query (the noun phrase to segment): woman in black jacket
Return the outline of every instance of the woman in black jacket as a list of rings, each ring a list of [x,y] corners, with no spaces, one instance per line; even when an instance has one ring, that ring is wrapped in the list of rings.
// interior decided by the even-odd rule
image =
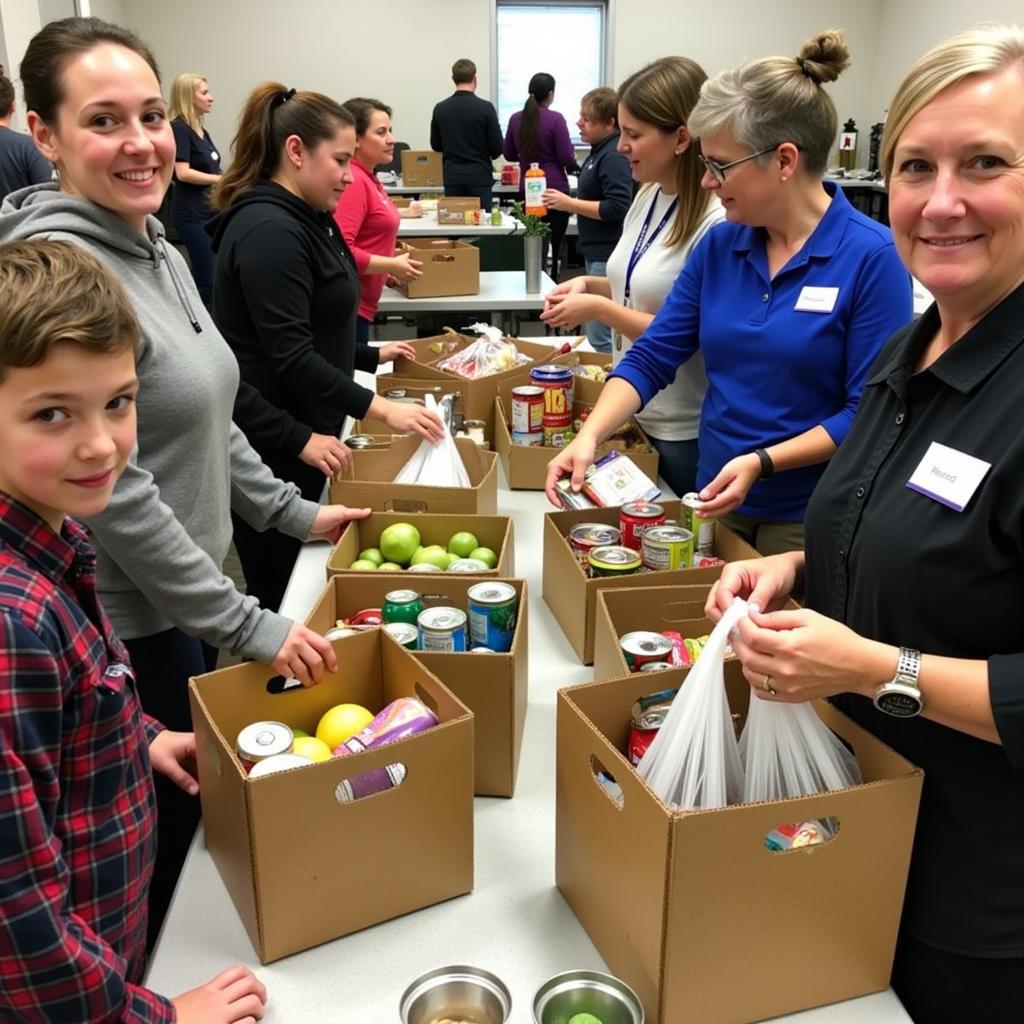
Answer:
[[[414,431],[434,442],[443,434],[440,420],[422,407],[387,401],[352,380],[355,368],[370,371],[400,355],[414,355],[410,345],[400,342],[376,348],[356,343],[356,316],[359,296],[358,275],[351,256],[330,215],[351,178],[348,166],[355,149],[355,122],[346,108],[321,94],[291,90],[270,81],[256,88],[245,103],[234,143],[235,161],[214,189],[213,204],[222,212],[210,226],[216,255],[215,320],[237,356],[242,376],[233,418],[276,474],[299,485],[305,497],[318,501],[326,479],[345,469],[351,453],[338,438],[346,416],[382,418],[396,433]],[[236,517],[234,538],[250,592],[266,607],[278,608],[300,545],[289,538],[257,533]]]

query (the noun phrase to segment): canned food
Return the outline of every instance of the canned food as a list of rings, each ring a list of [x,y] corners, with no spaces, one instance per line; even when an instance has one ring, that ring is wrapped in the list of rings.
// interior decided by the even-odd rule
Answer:
[[[617,527],[600,523],[579,523],[571,529],[568,536],[569,545],[578,562],[584,570],[589,571],[588,556],[594,548],[612,545],[618,545],[620,540],[620,531]]]
[[[388,399],[393,401],[405,399],[407,396],[407,391],[405,388],[393,387],[385,390],[384,396]]]
[[[651,526],[642,533],[642,559],[644,567],[651,571],[672,570],[689,568],[693,560],[693,535],[689,530],[673,525]]]
[[[352,628],[359,627],[373,627],[380,626],[382,622],[382,612],[380,608],[365,608],[357,612],[348,618],[344,625]]]
[[[404,622],[415,625],[424,607],[419,593],[411,589],[398,589],[386,593],[382,613],[383,623],[390,623]]]
[[[513,432],[511,436],[513,445],[529,447],[544,447],[544,433],[541,431],[536,433],[527,433]]]
[[[335,797],[340,803],[349,802],[397,787],[405,779],[406,769],[404,764],[398,763],[371,770],[341,781],[335,789]]]
[[[258,778],[276,773],[310,765],[314,763],[311,759],[292,753],[282,753],[265,758],[253,766],[249,774],[249,778]]]
[[[646,529],[654,526],[664,524],[666,519],[663,507],[657,503],[642,501],[632,501],[621,506],[620,513],[621,544],[637,551],[641,551],[643,534]]]
[[[632,631],[620,637],[619,645],[630,671],[637,672],[644,663],[666,661],[670,657],[672,649],[671,641],[660,633],[649,631]]]
[[[640,729],[634,726],[630,730],[627,746],[627,755],[631,764],[636,767],[657,735],[659,729]]]
[[[544,407],[544,389],[537,386],[520,386],[512,389],[511,396],[511,426],[513,434],[537,434],[542,431]]]
[[[348,626],[336,626],[324,633],[324,638],[330,641],[343,638],[349,636],[356,635],[359,631]]]
[[[291,752],[293,748],[293,732],[287,725],[276,721],[258,721],[247,726],[240,731],[236,740],[236,753],[246,772],[251,772],[254,765],[272,756]]]
[[[588,556],[589,573],[593,577],[601,577],[622,576],[638,572],[642,566],[640,554],[627,546],[600,546],[591,550]]]
[[[631,708],[631,724],[640,729],[657,729],[663,724],[673,701],[678,692],[678,687],[646,695],[635,701]]]
[[[542,435],[544,447],[559,448],[567,447],[572,441],[575,435],[570,421],[563,425],[550,425],[545,421]]]
[[[698,552],[694,554],[692,568],[706,568],[726,565],[725,560],[719,557],[712,555]]]
[[[570,368],[551,364],[531,368],[530,379],[532,384],[541,388],[543,392],[543,403],[542,426],[544,437],[544,447],[564,447],[572,438],[572,417],[574,390],[574,376]]]
[[[485,424],[483,420],[475,419],[467,419],[463,421],[463,429],[467,437],[480,447],[486,446],[485,429]]]
[[[352,449],[360,449],[372,447],[377,443],[373,435],[363,434],[358,435],[352,435],[345,439],[345,444]]]
[[[382,628],[386,631],[403,647],[410,650],[418,650],[418,626],[405,621],[395,621],[382,624]]]
[[[487,564],[478,559],[468,558],[459,558],[450,563],[447,571],[450,573],[479,573],[489,571]]]
[[[418,617],[419,649],[425,651],[462,652],[467,651],[467,614],[459,609],[448,607],[432,607],[422,611]]]
[[[488,581],[471,586],[467,591],[469,635],[471,645],[485,647],[497,652],[507,652],[511,650],[517,621],[518,596],[513,585],[498,581]]]
[[[405,571],[412,573],[437,573],[441,572],[439,567],[430,563],[422,562],[408,567]]]
[[[695,539],[695,551],[704,554],[711,555],[714,550],[715,520],[702,519],[694,515],[695,510],[699,509],[702,503],[697,492],[687,492],[680,500],[680,524],[690,531]]]
[[[655,662],[647,662],[640,667],[639,671],[640,675],[649,672],[661,671],[675,667],[670,661],[657,661]]]

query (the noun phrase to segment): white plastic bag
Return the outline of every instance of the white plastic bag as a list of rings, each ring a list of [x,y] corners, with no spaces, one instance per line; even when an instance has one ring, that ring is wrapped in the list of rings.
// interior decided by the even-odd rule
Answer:
[[[636,769],[660,799],[673,808],[691,810],[721,807],[741,801],[744,788],[743,771],[724,684],[723,660],[729,632],[746,612],[746,603],[739,599],[731,605],[713,631],[699,659],[689,672],[656,736]]]
[[[402,468],[393,481],[400,484],[415,484],[446,487],[472,487],[471,481],[447,424],[442,437],[435,445],[424,439],[413,455]],[[425,397],[426,408],[437,412],[437,404],[433,395],[427,393]]]

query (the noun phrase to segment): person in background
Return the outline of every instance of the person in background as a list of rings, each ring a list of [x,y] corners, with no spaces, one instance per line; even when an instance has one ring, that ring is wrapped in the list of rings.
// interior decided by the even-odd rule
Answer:
[[[113,271],[131,299],[140,324],[138,442],[106,508],[87,520],[98,558],[97,587],[113,625],[128,647],[144,709],[173,730],[191,730],[188,679],[213,669],[219,648],[272,665],[277,672],[311,685],[338,666],[332,647],[322,636],[242,595],[221,569],[231,541],[231,510],[259,529],[276,529],[299,538],[335,540],[347,522],[370,512],[307,502],[295,486],[274,477],[231,419],[239,378],[238,364],[198,296],[182,256],[168,244],[156,216],[173,170],[175,149],[154,57],[133,32],[94,18],[69,18],[48,23],[30,42],[21,65],[30,130],[38,148],[59,170],[59,183],[34,187],[8,197],[0,211],[0,240],[61,238],[89,250]],[[150,942],[154,941],[199,819],[198,801],[158,778],[159,848],[150,898]]]
[[[826,31],[807,41],[796,58],[770,57],[723,72],[706,82],[688,122],[690,132],[701,139],[702,185],[715,193],[724,207],[727,222],[711,230],[694,251],[657,316],[616,369],[578,437],[550,464],[548,484],[566,472],[578,488],[598,442],[651,399],[696,352],[703,353],[708,384],[700,418],[698,480],[701,516],[718,517],[763,554],[802,548],[805,504],[826,465],[849,430],[864,381],[884,338],[912,318],[912,284],[896,253],[889,229],[854,210],[836,185],[821,180],[839,127],[834,105],[822,87],[848,67],[849,53],[840,32]]]
[[[852,428],[822,477],[807,508],[805,550],[727,566],[708,599],[708,614],[716,620],[738,595],[761,608],[738,625],[732,644],[758,699],[793,703],[829,698],[857,722],[925,772],[892,977],[893,988],[915,1024],[1019,1020],[1024,1002],[1024,635],[1020,613],[1024,582],[1024,434],[1020,429],[1020,385],[1024,372],[1024,30],[994,25],[953,36],[920,58],[899,85],[889,107],[881,154],[894,241],[907,268],[935,297],[931,308],[888,340],[869,376]],[[807,607],[798,611],[778,610],[801,582]]]
[[[483,210],[492,208],[493,160],[501,155],[503,142],[496,111],[492,103],[477,97],[477,69],[473,61],[463,58],[454,62],[451,72],[455,90],[451,96],[435,105],[430,124],[430,146],[443,154],[445,196],[479,196]]]
[[[30,136],[11,129],[15,100],[15,89],[0,64],[0,202],[8,194],[31,185],[52,181],[53,168],[36,147]]]
[[[171,218],[186,247],[194,280],[205,305],[211,308],[214,271],[214,261],[205,225],[213,213],[210,203],[210,190],[222,174],[220,156],[204,124],[204,117],[212,109],[213,99],[207,80],[199,75],[187,73],[178,76],[172,85],[169,112],[175,143],[174,186],[171,193]]]
[[[569,189],[567,169],[576,166],[575,154],[565,119],[561,114],[550,109],[555,93],[555,79],[549,74],[541,72],[533,75],[528,86],[529,95],[522,110],[515,113],[510,117],[503,148],[503,155],[506,160],[521,163],[520,198],[525,195],[525,173],[532,163],[538,163],[545,175],[547,187],[566,193]],[[557,282],[561,246],[568,226],[569,214],[564,210],[550,209],[546,214],[552,230],[546,241],[550,246],[549,275]]]
[[[607,323],[613,334],[613,363],[618,364],[652,321],[696,246],[710,228],[724,219],[724,212],[710,191],[700,188],[699,146],[686,127],[707,75],[692,59],[666,56],[629,76],[619,89],[618,117],[621,133],[618,146],[640,188],[626,216],[622,234],[608,261],[607,277],[579,276],[559,285],[546,296],[542,319],[554,326],[570,328],[583,321]],[[659,473],[677,495],[694,491],[698,457],[698,435],[701,407],[708,384],[700,352],[677,370],[674,380],[653,397],[636,417],[659,454]]]
[[[633,188],[630,163],[618,149],[620,135],[617,117],[618,98],[614,89],[602,87],[586,93],[581,100],[580,118],[577,123],[583,141],[590,144],[591,149],[580,170],[576,198],[550,187],[543,194],[543,202],[549,209],[577,215],[579,246],[584,257],[586,274],[591,277],[605,277],[608,260],[622,233],[623,222],[633,197]],[[592,347],[599,352],[612,353],[611,327],[602,320],[586,320],[585,333]]]
[[[210,224],[217,271],[213,317],[237,357],[242,381],[235,401],[234,420],[277,477],[295,483],[308,500],[319,501],[325,483],[351,464],[351,452],[339,438],[346,416],[381,418],[397,433],[415,431],[432,441],[443,434],[439,418],[421,406],[391,402],[353,381],[355,368],[370,372],[399,355],[416,356],[411,344],[400,342],[376,348],[355,342],[359,286],[356,265],[330,214],[350,181],[356,138],[354,118],[347,108],[319,93],[289,89],[279,82],[266,82],[250,93],[240,116],[231,167],[214,188],[213,203],[221,212]],[[246,579],[247,591],[268,608],[278,609],[302,542],[293,537],[259,532],[234,513],[234,540]]]
[[[92,517],[106,506],[135,445],[138,325],[125,292],[96,258],[68,242],[36,241],[0,245],[0,500],[0,865],[0,1018],[8,1022],[115,1021],[232,1024],[262,1017],[267,992],[251,971],[239,965],[172,1001],[145,987],[146,894],[153,868],[156,824],[153,769],[194,797],[194,735],[168,730],[141,710],[127,652],[97,600],[95,554],[77,517]]]
[[[393,160],[394,140],[391,124],[392,109],[377,99],[357,97],[345,102],[356,122],[356,157],[351,163],[353,183],[343,191],[334,212],[334,218],[356,263],[359,274],[360,296],[357,325],[357,342],[368,343],[370,330],[385,283],[392,279],[404,284],[422,276],[422,263],[406,252],[396,252],[398,228],[404,212],[397,209],[376,177],[374,168]]]

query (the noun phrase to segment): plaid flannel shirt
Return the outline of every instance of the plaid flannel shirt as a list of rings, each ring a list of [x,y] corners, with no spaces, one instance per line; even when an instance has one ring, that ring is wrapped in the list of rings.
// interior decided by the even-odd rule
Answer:
[[[114,634],[95,592],[95,557],[82,527],[67,518],[60,537],[33,512],[0,491],[0,1017],[3,1021],[87,1024],[174,1021],[176,1014],[170,1001],[140,986],[145,964],[146,899],[156,847],[155,806],[147,744],[162,728],[142,713],[124,647]]]

